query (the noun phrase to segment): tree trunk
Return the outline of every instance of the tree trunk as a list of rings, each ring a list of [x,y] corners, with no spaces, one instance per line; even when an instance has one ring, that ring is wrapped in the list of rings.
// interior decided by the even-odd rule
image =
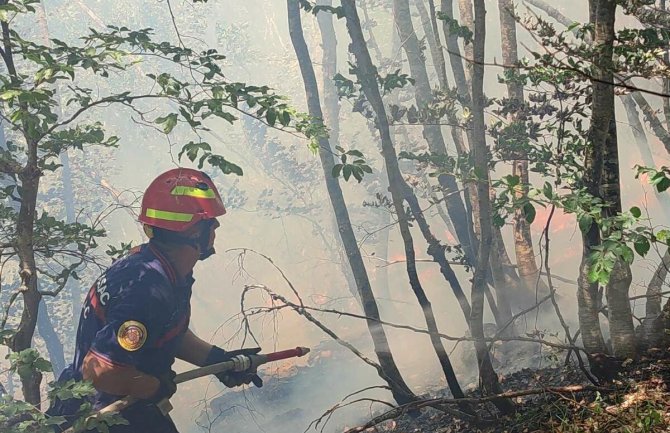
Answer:
[[[449,54],[449,59],[456,86],[456,90],[464,105],[470,108],[471,94],[471,87],[465,72],[460,48],[457,35],[450,33],[448,21],[443,21],[443,30],[445,34],[446,43]],[[476,193],[477,189],[475,183],[466,179],[465,199],[469,219],[470,239],[474,255],[478,250],[479,217],[479,211]],[[453,8],[453,0],[442,0],[441,5],[442,12],[446,14],[450,19],[454,19]],[[468,145],[463,145],[466,154],[473,141],[471,127],[465,129]]]
[[[457,35],[450,32],[448,22],[443,20],[443,30],[445,34],[446,44],[449,55],[449,60],[459,96],[466,102],[471,100],[470,94],[471,88],[468,82],[463,65],[463,61]],[[448,17],[453,20],[454,19],[453,6],[453,0],[441,0],[441,11]]]
[[[393,0],[394,17],[408,60],[412,77],[416,80],[414,86],[416,103],[419,110],[425,109],[433,100],[432,91],[427,72],[425,63],[422,57],[418,39],[413,27],[408,0]],[[438,175],[438,181],[442,189],[449,215],[458,234],[458,239],[467,257],[473,262],[474,254],[470,240],[470,231],[464,205],[454,175]],[[423,135],[432,154],[447,155],[446,147],[440,127],[435,125],[423,125]]]
[[[320,30],[323,55],[322,58],[324,106],[325,110],[325,116],[324,120],[329,129],[331,146],[335,146],[339,145],[339,132],[340,128],[339,117],[340,109],[339,100],[333,78],[337,73],[337,40],[333,24],[332,14],[328,12],[323,11],[317,14],[317,20]],[[355,279],[349,266],[346,254],[341,247],[341,243],[338,242],[338,254],[340,261],[342,271],[349,287],[349,291],[358,299]],[[338,225],[333,215],[331,219],[333,227],[333,236],[337,239],[339,238],[338,229]],[[332,0],[320,0],[316,3],[323,6],[332,6]]]
[[[38,326],[40,334],[45,341],[56,379],[65,366],[63,345],[55,331],[44,302],[41,301],[38,319]],[[61,163],[61,179],[63,187],[62,197],[65,210],[65,222],[71,224],[75,222],[75,213],[74,196],[69,156],[66,149],[59,156]],[[75,318],[74,329],[77,327],[76,318],[78,318],[82,308],[80,286],[70,280],[66,282],[66,286],[71,295],[72,317]],[[39,6],[36,10],[36,16],[44,45],[50,48],[50,35],[44,2],[40,2]],[[61,106],[53,108],[59,118],[62,114]]]
[[[635,102],[641,109],[646,121],[648,122],[654,135],[662,142],[667,152],[670,153],[670,133],[664,128],[662,123],[656,114],[656,112],[643,95],[639,92],[633,92],[631,95]]]
[[[459,24],[468,28],[474,32],[474,20],[472,0],[458,0],[459,12],[460,15]],[[472,83],[474,55],[473,43],[464,43],[465,67],[465,74],[469,89],[472,87]]]
[[[475,342],[475,347],[478,363],[481,386],[485,394],[498,394],[502,392],[498,377],[492,366],[489,350],[484,339],[483,316],[484,298],[492,235],[491,228],[492,224],[490,199],[489,195],[490,187],[488,168],[488,148],[486,143],[485,122],[484,116],[485,100],[483,89],[484,76],[485,30],[485,0],[475,0],[475,18],[473,60],[474,60],[472,80],[473,126],[473,134],[474,140],[471,144],[474,166],[474,171],[477,175],[477,196],[479,204],[481,237],[477,257],[477,264],[474,274],[471,299],[472,305],[472,312],[470,320],[470,330]],[[494,404],[504,415],[516,411],[513,402],[509,399],[495,399]]]
[[[499,251],[499,243],[503,241],[492,233],[491,251],[494,253],[490,255],[490,262],[492,278],[496,296],[497,316],[494,314],[499,331],[506,326],[504,336],[515,336],[516,332],[514,324],[508,325],[513,317],[510,300],[512,287],[508,281],[499,256],[496,252]]]
[[[540,272],[537,266],[531,233],[530,226],[525,217],[523,209],[517,209],[514,218],[514,237],[518,274],[527,292],[534,294],[538,297],[542,297],[548,293],[548,288],[540,278]],[[515,65],[519,62],[515,12],[513,0],[498,0],[500,19],[502,54],[503,63],[507,65]],[[525,99],[523,86],[519,81],[509,80],[507,84],[508,97],[512,106],[520,108],[510,114],[509,119],[511,123],[525,122]],[[516,193],[518,199],[527,198],[528,194],[529,176],[527,160],[515,160],[513,164],[513,174],[519,177],[520,183]]]
[[[621,212],[621,201],[618,148],[616,123],[614,86],[606,84],[614,81],[613,48],[615,36],[615,25],[616,0],[590,0],[597,5],[595,27],[594,46],[599,48],[595,58],[596,76],[601,82],[593,84],[592,133],[595,139],[594,146],[603,146],[603,167],[602,192],[605,203],[610,204],[603,209],[603,217],[613,217]],[[633,358],[636,354],[636,346],[633,319],[629,298],[629,290],[632,277],[629,264],[620,258],[615,265],[606,289],[613,354],[619,358]]]
[[[19,261],[21,284],[19,288],[23,296],[23,309],[19,325],[10,345],[13,352],[19,352],[28,349],[32,346],[32,340],[36,327],[41,296],[37,288],[37,270],[33,245],[33,238],[37,196],[39,186],[40,172],[36,165],[37,157],[37,144],[29,139],[27,146],[31,155],[24,170],[19,176],[21,183],[21,203],[17,223],[17,250]],[[40,391],[41,375],[38,371],[28,377],[21,377],[24,400],[40,408]]]
[[[334,163],[332,151],[327,138],[319,138],[319,145],[320,149],[319,154],[329,196],[339,227],[339,232],[354,274],[365,314],[368,318],[367,324],[372,336],[374,347],[381,367],[378,372],[381,378],[385,380],[391,388],[394,398],[398,404],[404,404],[412,401],[415,397],[405,383],[393,358],[384,329],[379,322],[379,313],[369,280],[351,224],[345,201],[337,178],[333,177],[332,170]],[[323,118],[317,82],[307,46],[303,34],[298,0],[287,0],[290,36],[298,59],[306,93],[309,114],[313,117],[315,122],[321,122]]]
[[[423,0],[413,0],[414,3],[419,13],[426,40],[428,44],[434,66],[436,70],[441,89],[445,91],[449,89],[449,85],[447,77],[446,64],[441,45],[439,34],[435,32],[436,27],[433,27],[434,14],[434,10],[430,12],[427,10]]]
[[[38,314],[37,328],[40,335],[45,342],[54,375],[56,379],[66,367],[63,347],[49,314],[46,303],[45,303],[43,298],[40,303]]]
[[[647,319],[656,317],[661,313],[662,295],[662,289],[666,282],[670,265],[670,249],[666,249],[661,261],[658,266],[649,284],[647,292],[647,299],[645,312],[645,316]]]
[[[407,260],[407,271],[411,286],[423,310],[432,345],[436,353],[453,396],[457,398],[462,398],[463,394],[441,340],[437,335],[438,330],[430,303],[421,286],[415,266],[415,256],[413,244],[404,207],[402,194],[407,192],[408,188],[403,179],[397,163],[397,158],[391,137],[386,111],[377,84],[377,71],[372,62],[363,35],[354,0],[343,0],[342,3],[348,31],[352,41],[350,47],[355,58],[358,69],[358,77],[362,90],[375,112],[382,145],[382,153],[387,170],[394,208],[396,212],[403,241]]]
[[[667,249],[653,276],[647,288],[647,292],[645,317],[642,324],[638,330],[641,333],[640,338],[640,348],[654,348],[665,349],[667,344],[668,336],[665,328],[667,324],[662,317],[662,293],[667,279],[670,266],[670,249]]]

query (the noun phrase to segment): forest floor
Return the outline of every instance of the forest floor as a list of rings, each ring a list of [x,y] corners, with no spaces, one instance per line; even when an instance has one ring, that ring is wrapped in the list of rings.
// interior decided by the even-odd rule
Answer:
[[[637,362],[625,367],[611,384],[603,385],[605,389],[574,392],[555,392],[557,388],[573,386],[590,386],[577,366],[570,366],[559,368],[525,369],[500,379],[505,390],[538,390],[537,394],[513,398],[519,411],[513,416],[499,417],[491,403],[480,404],[478,410],[480,422],[468,422],[462,418],[433,409],[427,409],[417,417],[405,415],[382,422],[374,428],[362,430],[372,432],[416,433],[454,433],[458,432],[487,433],[528,433],[543,432],[580,433],[584,432],[639,433],[670,432],[670,352],[654,352]],[[475,399],[479,397],[478,392],[470,391],[466,397]],[[440,397],[440,392],[429,397]]]
[[[381,405],[372,412],[364,400],[346,421],[331,418],[332,413],[357,406],[345,406],[360,395],[350,396],[331,408],[320,396],[326,389],[335,390],[338,382],[344,380],[345,372],[361,362],[334,342],[324,342],[312,352],[307,364],[273,371],[272,375],[265,375],[266,386],[250,395],[242,392],[226,392],[211,402],[210,411],[215,421],[213,431],[229,422],[230,408],[248,405],[250,396],[257,411],[264,413],[264,420],[235,426],[238,433],[264,432],[269,433],[284,432],[447,433],[524,433],[547,432],[574,433],[645,433],[670,432],[670,352],[654,352],[635,362],[627,364],[612,383],[594,387],[577,365],[556,367],[562,360],[555,357],[551,367],[540,367],[547,364],[547,353],[523,349],[506,356],[507,361],[496,355],[494,363],[505,392],[529,394],[512,398],[518,409],[514,416],[500,417],[491,401],[481,402],[475,371],[460,378],[468,399],[472,399],[478,419],[463,417],[439,377],[425,370],[415,373],[426,383],[435,384],[422,387],[420,399],[451,399],[445,411],[423,406],[419,415],[406,413],[390,413]],[[465,353],[460,362],[476,365],[473,353]],[[523,364],[534,367],[519,369]],[[330,399],[339,395],[333,391]],[[377,422],[366,425],[373,418]],[[361,409],[361,404],[369,409]]]

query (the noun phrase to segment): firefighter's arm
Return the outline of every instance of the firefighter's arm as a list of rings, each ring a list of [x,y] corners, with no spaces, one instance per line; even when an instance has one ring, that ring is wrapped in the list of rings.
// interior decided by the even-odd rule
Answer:
[[[160,386],[160,381],[154,377],[141,372],[131,366],[122,366],[112,363],[90,351],[84,359],[82,371],[83,379],[91,381],[97,390],[114,395],[126,396],[130,396],[142,399],[148,399],[155,395]]]
[[[183,336],[177,352],[177,358],[198,366],[205,366],[207,358],[213,346],[195,335],[189,328]]]

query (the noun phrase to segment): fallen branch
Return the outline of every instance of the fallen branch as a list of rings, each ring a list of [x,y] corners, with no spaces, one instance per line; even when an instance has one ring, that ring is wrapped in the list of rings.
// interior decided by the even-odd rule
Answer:
[[[384,421],[396,418],[410,411],[428,407],[434,407],[444,405],[458,405],[463,403],[474,404],[479,404],[502,398],[516,398],[549,393],[556,394],[566,394],[582,392],[599,392],[603,393],[616,391],[616,388],[612,388],[589,385],[571,385],[569,386],[557,387],[537,388],[519,391],[512,391],[494,395],[478,398],[465,398],[461,399],[445,398],[440,398],[421,400],[402,405],[374,418],[365,424],[345,431],[344,433],[360,433],[374,427]]]

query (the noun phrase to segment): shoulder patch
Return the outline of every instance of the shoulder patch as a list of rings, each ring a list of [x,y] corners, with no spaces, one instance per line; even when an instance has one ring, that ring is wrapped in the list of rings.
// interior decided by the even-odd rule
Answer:
[[[147,332],[146,328],[142,323],[135,321],[125,321],[119,328],[117,335],[117,339],[120,346],[127,351],[137,351],[144,345],[147,339]]]

